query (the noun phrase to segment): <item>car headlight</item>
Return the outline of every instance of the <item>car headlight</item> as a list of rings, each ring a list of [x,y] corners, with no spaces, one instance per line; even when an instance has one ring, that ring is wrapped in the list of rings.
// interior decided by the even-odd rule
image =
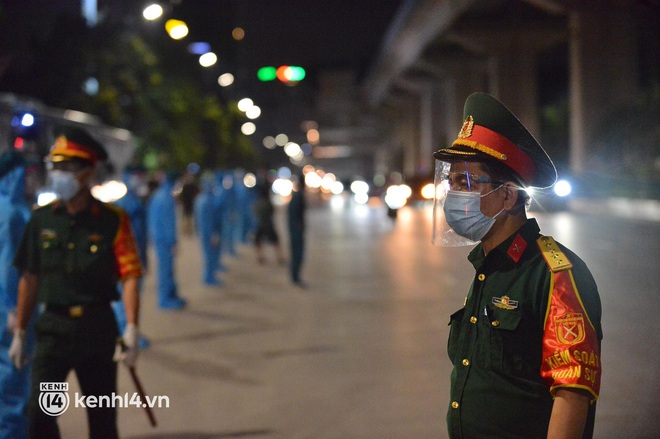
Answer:
[[[565,197],[569,195],[572,191],[572,187],[570,183],[566,180],[558,180],[554,186],[554,190],[555,194],[559,197]]]

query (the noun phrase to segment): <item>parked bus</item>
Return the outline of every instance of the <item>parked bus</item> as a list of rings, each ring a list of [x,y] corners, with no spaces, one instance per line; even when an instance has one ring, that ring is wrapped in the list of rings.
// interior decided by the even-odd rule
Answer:
[[[135,152],[136,147],[135,138],[130,131],[105,125],[96,116],[78,111],[50,107],[38,100],[29,97],[0,93],[0,153],[13,149],[23,154],[27,161],[36,164],[31,167],[27,184],[27,196],[34,201],[39,193],[47,186],[44,160],[54,142],[53,127],[64,124],[78,126],[87,130],[107,149],[109,159],[105,166],[99,168],[97,177],[98,183],[120,178],[122,172],[129,163]]]

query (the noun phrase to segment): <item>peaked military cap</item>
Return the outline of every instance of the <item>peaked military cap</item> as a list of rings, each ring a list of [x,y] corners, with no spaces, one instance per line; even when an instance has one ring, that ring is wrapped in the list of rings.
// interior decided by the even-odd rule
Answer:
[[[59,126],[54,129],[55,142],[51,148],[49,155],[49,159],[55,162],[76,159],[80,159],[94,164],[107,159],[107,153],[104,147],[84,129],[72,126]]]
[[[494,159],[514,171],[526,186],[545,188],[552,186],[557,178],[557,173],[554,165],[545,151],[513,113],[501,102],[489,94],[480,92],[469,95],[464,106],[464,122],[457,138],[449,148],[441,149],[434,153],[434,158],[447,161],[463,160],[470,161],[490,161]]]

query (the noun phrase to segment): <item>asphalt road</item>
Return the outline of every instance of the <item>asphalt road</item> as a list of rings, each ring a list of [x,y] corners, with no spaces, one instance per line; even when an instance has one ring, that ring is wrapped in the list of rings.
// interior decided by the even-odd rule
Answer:
[[[224,258],[229,271],[221,276],[226,285],[214,288],[201,286],[199,245],[194,237],[182,237],[177,260],[177,273],[181,294],[189,300],[189,308],[178,312],[156,310],[153,271],[148,274],[144,293],[142,328],[153,344],[141,357],[137,368],[149,395],[162,397],[154,410],[159,426],[152,429],[142,409],[134,406],[119,409],[119,427],[123,438],[209,438],[446,438],[444,417],[448,401],[449,361],[445,355],[448,316],[461,306],[472,276],[472,268],[465,258],[468,248],[443,249],[430,245],[430,212],[427,208],[402,208],[395,223],[388,219],[382,206],[357,206],[345,201],[310,206],[308,224],[308,249],[304,272],[307,290],[289,285],[286,268],[276,264],[274,254],[269,265],[258,266],[251,246],[239,245],[237,255]],[[657,335],[660,331],[659,301],[660,222],[563,212],[551,214],[535,214],[543,230],[578,253],[590,267],[599,286],[603,307],[603,377],[596,424],[596,438],[660,438],[659,351]],[[59,419],[64,438],[86,438],[85,413],[73,404]],[[125,370],[120,371],[119,395],[132,395],[133,387]],[[281,239],[287,240],[280,215]],[[77,389],[75,380],[71,380],[71,396]]]

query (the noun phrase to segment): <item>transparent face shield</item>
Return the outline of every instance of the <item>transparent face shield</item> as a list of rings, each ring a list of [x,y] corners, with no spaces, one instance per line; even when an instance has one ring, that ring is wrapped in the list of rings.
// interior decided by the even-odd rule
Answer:
[[[435,184],[435,192],[433,212],[433,228],[432,241],[433,245],[448,247],[468,246],[477,244],[494,223],[495,219],[484,215],[480,210],[481,198],[502,187],[503,182],[492,181],[489,177],[470,172],[466,162],[454,162],[453,165],[447,162],[436,160],[434,184]],[[484,189],[491,189],[485,193],[481,195]],[[446,206],[449,195],[450,203]]]

